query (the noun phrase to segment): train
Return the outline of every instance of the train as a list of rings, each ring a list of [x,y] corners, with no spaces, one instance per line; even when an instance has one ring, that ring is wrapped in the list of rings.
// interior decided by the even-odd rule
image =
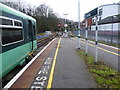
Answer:
[[[25,14],[12,8],[5,5],[1,3],[0,4],[0,78],[2,78],[18,65],[20,65],[27,60],[25,59],[28,58],[31,53],[33,53],[37,48],[36,34],[37,34],[36,30],[37,28],[36,24],[36,20],[32,17]]]

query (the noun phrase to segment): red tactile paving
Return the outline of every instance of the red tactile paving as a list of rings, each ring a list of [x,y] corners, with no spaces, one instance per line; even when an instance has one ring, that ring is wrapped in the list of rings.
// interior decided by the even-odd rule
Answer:
[[[38,60],[36,60],[32,63],[33,64],[29,66],[29,67],[17,81],[12,85],[11,89],[14,88],[30,88],[30,86],[35,77],[37,73],[41,67],[44,61],[47,57],[49,53],[52,48],[52,47],[56,45],[58,40],[56,39],[42,54],[36,59]]]

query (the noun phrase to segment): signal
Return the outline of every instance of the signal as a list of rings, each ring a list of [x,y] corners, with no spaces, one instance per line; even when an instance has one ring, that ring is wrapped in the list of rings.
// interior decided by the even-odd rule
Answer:
[[[60,22],[59,24],[58,22],[58,28],[62,27],[61,26]]]

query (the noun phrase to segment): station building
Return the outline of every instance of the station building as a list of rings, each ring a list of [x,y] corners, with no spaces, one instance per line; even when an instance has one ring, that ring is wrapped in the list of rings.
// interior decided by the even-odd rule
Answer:
[[[101,30],[109,30],[113,29],[113,31],[116,30],[114,31],[119,30],[120,30],[120,3],[112,3],[114,4],[109,4],[100,6],[92,10],[84,15],[84,20],[82,22],[81,26],[84,30],[86,23],[87,20],[87,25],[89,30],[95,30],[95,26],[96,16],[98,17],[98,25],[99,23],[98,29]]]
[[[88,30],[88,37],[91,39],[95,39],[96,22],[96,16],[98,19],[97,18],[98,24],[98,40],[100,40],[113,43],[120,43],[119,39],[120,37],[119,38],[120,30],[120,3],[112,3],[114,4],[110,4],[102,5],[90,11],[84,15],[84,19],[81,23],[81,33],[83,36],[84,38],[85,36],[85,31],[87,26]]]

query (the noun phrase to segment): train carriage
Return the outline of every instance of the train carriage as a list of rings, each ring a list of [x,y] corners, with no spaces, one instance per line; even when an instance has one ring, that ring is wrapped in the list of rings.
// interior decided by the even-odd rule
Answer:
[[[1,78],[9,72],[15,67],[20,64],[23,63],[30,53],[31,53],[37,49],[36,34],[36,20],[33,18],[29,16],[11,8],[5,5],[0,3],[0,78]]]

